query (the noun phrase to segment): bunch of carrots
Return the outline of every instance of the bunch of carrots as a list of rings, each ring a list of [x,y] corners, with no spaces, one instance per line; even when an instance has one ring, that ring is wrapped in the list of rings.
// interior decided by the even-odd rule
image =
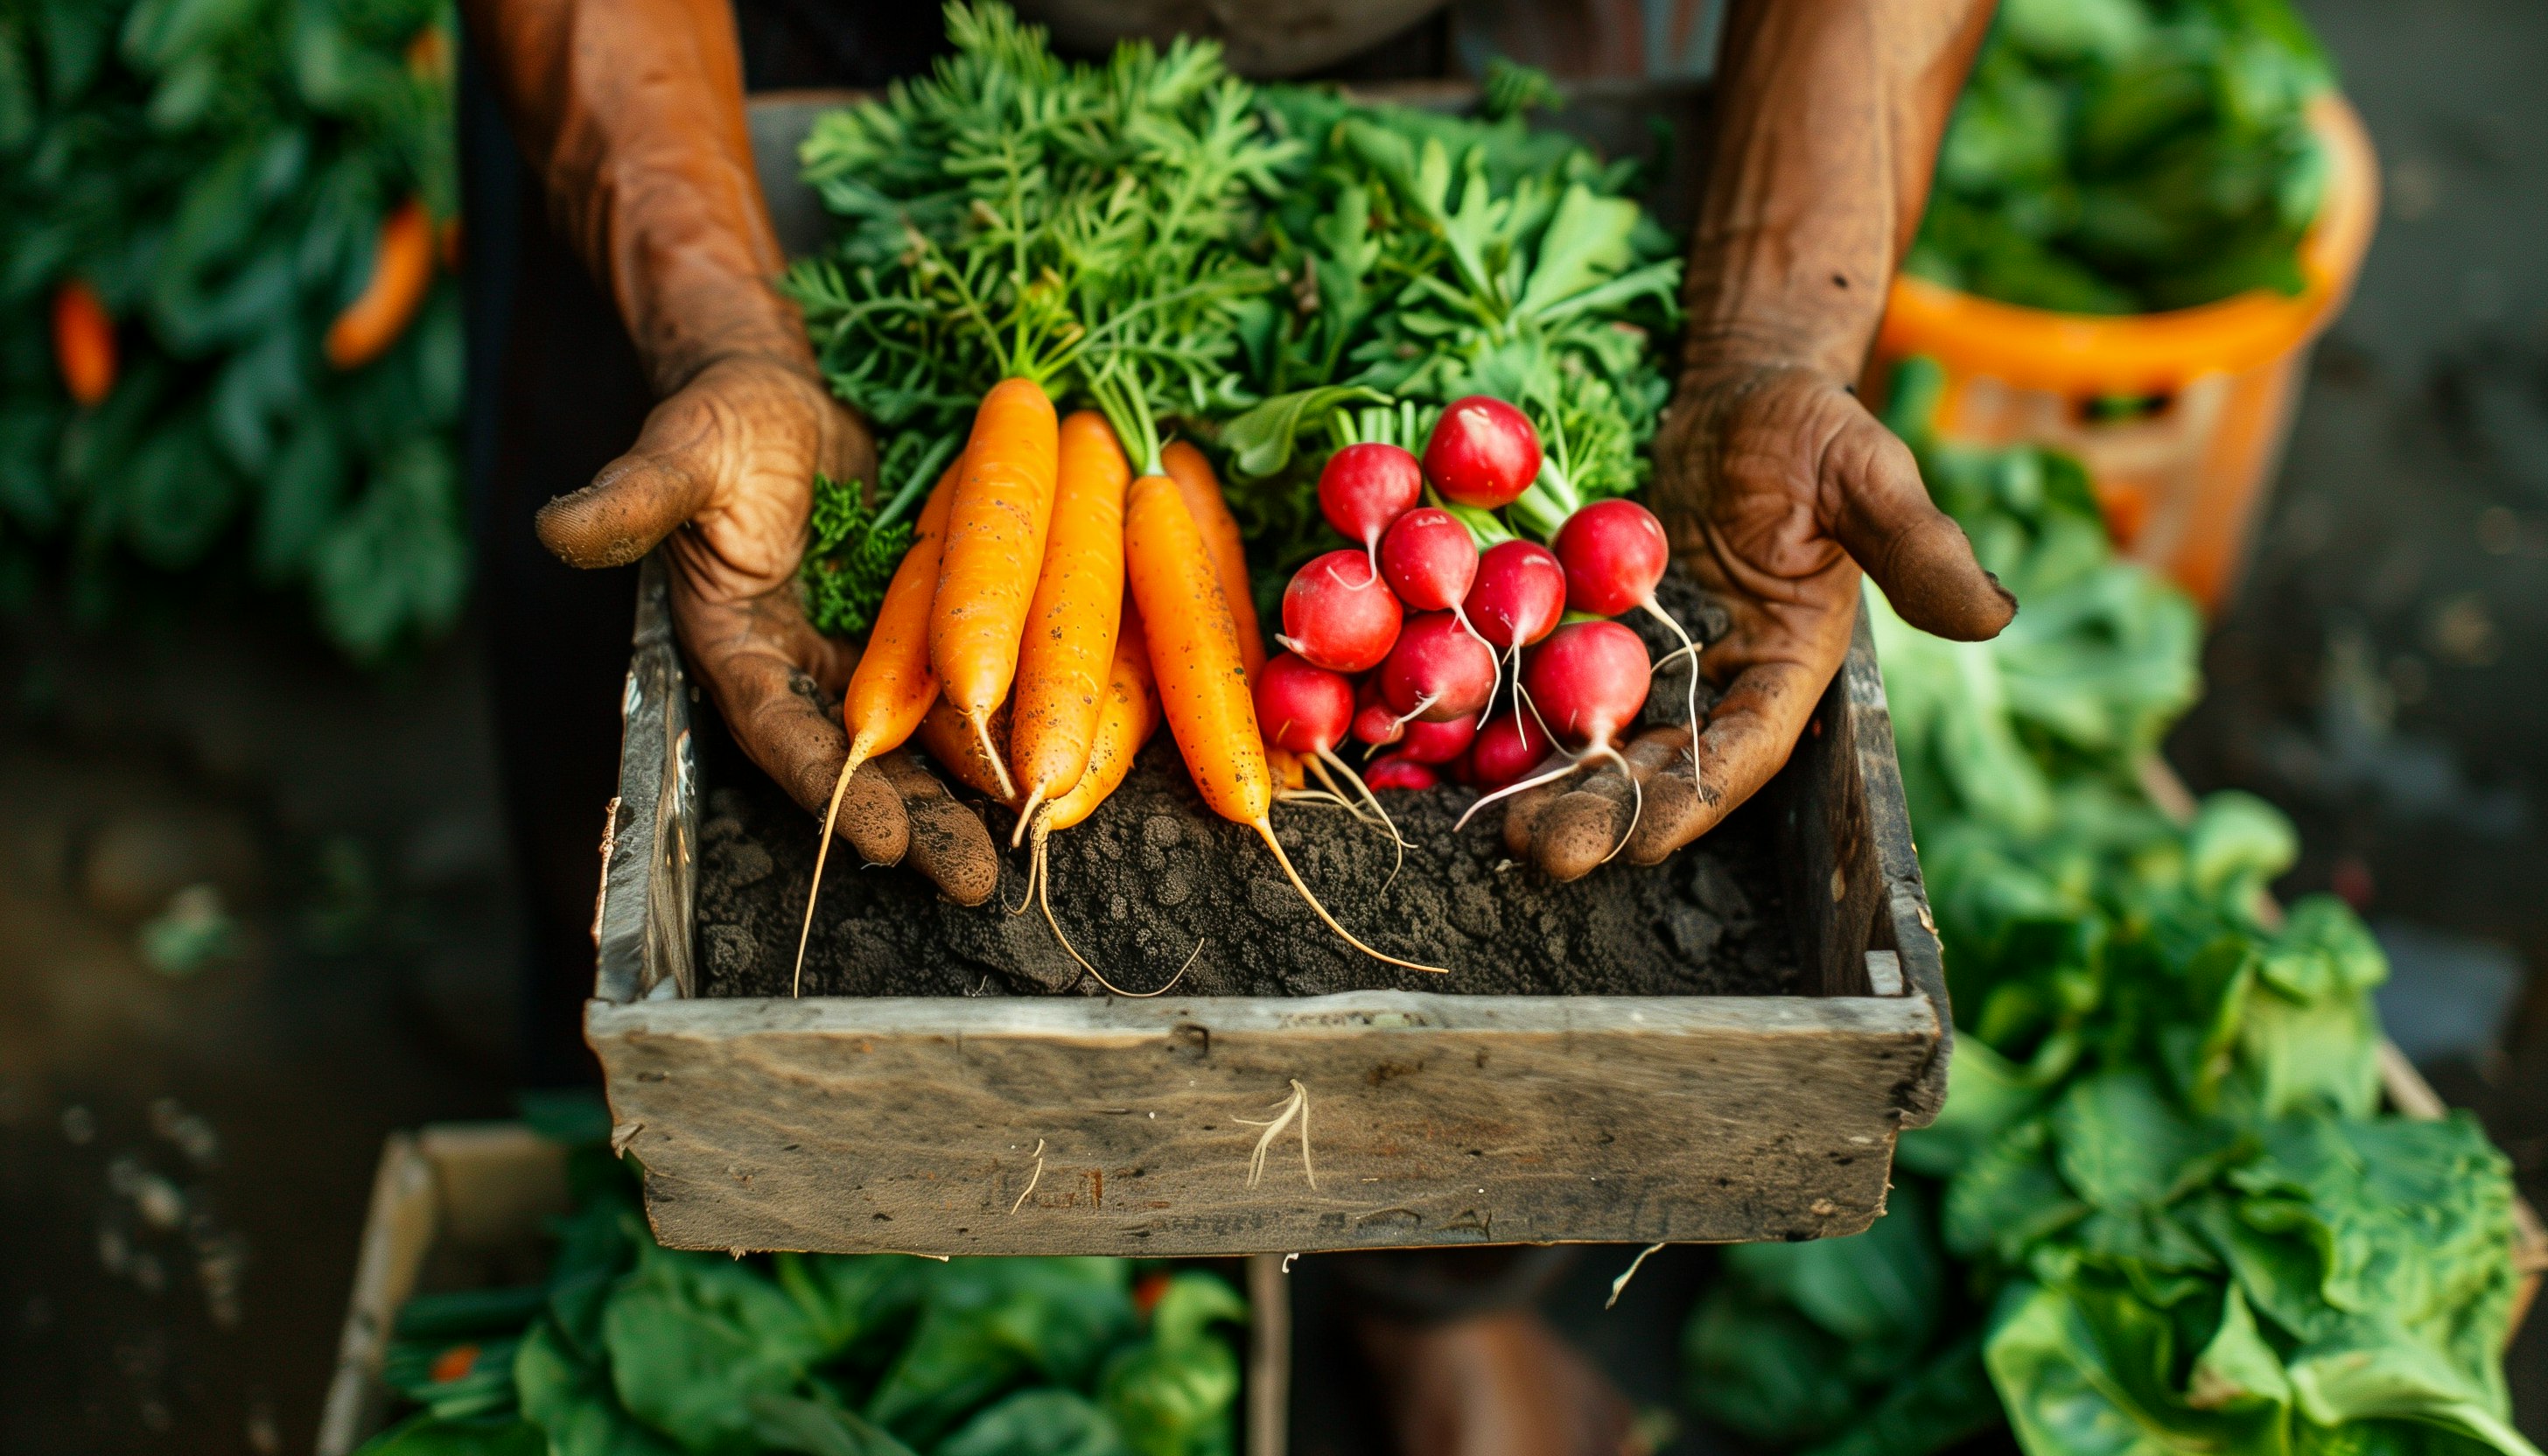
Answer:
[[[1033,845],[1028,887],[1063,947],[1108,989],[1122,993],[1073,948],[1050,909],[1047,838],[1083,822],[1115,790],[1163,717],[1209,808],[1256,832],[1300,894],[1331,930],[1358,949],[1390,963],[1440,970],[1376,952],[1341,927],[1304,883],[1272,830],[1269,814],[1278,793],[1301,787],[1300,760],[1264,742],[1251,685],[1266,662],[1236,526],[1206,457],[1182,442],[1163,445],[1137,391],[1096,387],[1105,409],[1060,415],[1041,383],[1013,375],[984,394],[962,452],[936,483],[915,525],[913,543],[889,583],[843,703],[850,748],[825,820],[813,894],[818,892],[843,792],[860,766],[915,738],[958,780],[1018,813],[1015,842]],[[810,894],[798,954],[798,983],[814,906]]]

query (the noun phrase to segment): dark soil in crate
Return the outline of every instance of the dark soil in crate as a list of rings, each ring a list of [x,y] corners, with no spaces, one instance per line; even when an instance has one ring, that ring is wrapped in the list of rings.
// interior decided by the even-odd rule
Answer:
[[[1050,840],[1051,906],[1081,952],[1128,991],[1159,986],[1193,956],[1177,993],[1196,995],[1311,995],[1380,986],[1470,994],[1786,994],[1802,989],[1775,867],[1769,810],[1753,806],[1661,866],[1610,865],[1568,885],[1506,859],[1495,807],[1456,835],[1451,827],[1477,795],[1459,786],[1382,796],[1410,846],[1393,878],[1394,849],[1380,830],[1328,805],[1277,805],[1276,831],[1302,874],[1343,924],[1381,950],[1452,969],[1447,977],[1392,966],[1354,952],[1317,920],[1252,832],[1204,809],[1163,727],[1125,783],[1088,822]],[[914,872],[836,860],[829,868],[805,962],[805,995],[1040,994],[1100,989],[1062,950],[1040,912],[1006,913],[1025,896],[1026,856],[1006,861],[1000,902],[967,909],[945,900]],[[785,997],[814,858],[815,825],[705,721],[699,741],[706,784],[696,915],[703,995]],[[1659,673],[1648,716],[1676,722],[1684,714],[1686,677]],[[1684,621],[1713,633],[1722,619],[1692,592],[1667,592]],[[1014,822],[1004,809],[976,804],[1003,841]],[[1674,645],[1657,623],[1642,626],[1659,654]]]

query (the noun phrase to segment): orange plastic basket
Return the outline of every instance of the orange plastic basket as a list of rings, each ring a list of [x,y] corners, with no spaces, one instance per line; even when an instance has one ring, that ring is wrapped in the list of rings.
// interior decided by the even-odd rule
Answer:
[[[2170,575],[2211,610],[2233,586],[2248,531],[2287,438],[2295,385],[2313,342],[2349,296],[2377,220],[2377,158],[2356,113],[2332,93],[2313,103],[2309,118],[2331,162],[2324,204],[2300,248],[2305,287],[2295,296],[2262,289],[2197,308],[2124,318],[2072,315],[1997,303],[1911,276],[1896,277],[1876,345],[1873,368],[1878,386],[1896,360],[1923,353],[1939,360],[1947,377],[1936,427],[1947,438],[1984,444],[2031,442],[2062,448],[2082,459],[2119,544],[2129,555]],[[2116,396],[2159,399],[2155,410],[2117,421],[2092,417],[2093,403]]]

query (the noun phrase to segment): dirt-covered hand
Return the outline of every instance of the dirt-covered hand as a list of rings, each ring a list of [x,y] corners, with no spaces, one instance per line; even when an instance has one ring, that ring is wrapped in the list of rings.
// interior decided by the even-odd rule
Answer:
[[[745,753],[812,814],[823,814],[848,752],[838,704],[856,660],[856,648],[818,634],[802,614],[795,578],[816,469],[841,479],[873,478],[873,449],[864,427],[799,365],[745,355],[712,362],[654,409],[631,451],[605,467],[589,487],[549,502],[538,518],[539,537],[560,558],[579,567],[620,566],[663,543],[677,634],[690,664]],[[862,767],[844,795],[837,831],[867,863],[892,864],[905,859],[963,904],[986,900],[997,882],[997,857],[986,828],[915,763],[897,754]]]
[[[848,749],[837,706],[856,653],[819,635],[803,617],[795,583],[815,474],[873,482],[875,451],[864,426],[823,386],[795,307],[773,285],[785,263],[757,182],[743,103],[743,58],[727,0],[464,0],[473,47],[487,59],[527,159],[546,182],[553,220],[611,295],[659,399],[634,445],[584,489],[550,502],[537,521],[542,542],[573,566],[622,566],[664,543],[677,634],[688,660],[747,755],[814,815],[825,811]],[[863,767],[844,792],[838,832],[870,863],[911,862],[956,900],[979,904],[996,884],[997,860],[986,829],[913,761],[890,756]]]
[[[1579,877],[1612,855],[1639,864],[1654,864],[1715,826],[1782,767],[1850,646],[1864,568],[1910,624],[1953,640],[1986,640],[2013,618],[2017,603],[1977,563],[1961,530],[1932,504],[1909,451],[1839,383],[1792,365],[1687,379],[1659,445],[1655,502],[1680,560],[1730,611],[1731,628],[1703,651],[1702,668],[1723,689],[1694,746],[1685,728],[1648,729],[1625,750],[1639,790],[1613,766],[1515,796],[1504,821],[1507,846],[1562,880]]]

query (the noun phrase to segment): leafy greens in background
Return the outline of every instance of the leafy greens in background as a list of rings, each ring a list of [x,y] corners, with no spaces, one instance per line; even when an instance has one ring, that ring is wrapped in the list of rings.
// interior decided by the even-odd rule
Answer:
[[[368,660],[454,620],[466,592],[467,558],[453,440],[463,385],[458,291],[445,281],[386,355],[350,372],[331,369],[320,352],[327,323],[370,278],[383,218],[410,196],[447,221],[457,206],[451,76],[457,26],[446,0],[0,0],[0,588],[21,598],[57,563],[75,607],[91,617],[112,609],[132,565],[166,572],[236,560],[259,585],[309,592],[320,629],[349,655]],[[88,410],[67,398],[47,346],[49,300],[74,278],[92,287],[116,320],[122,366],[112,395]]]
[[[1133,1263],[1105,1258],[956,1258],[780,1254],[745,1260],[663,1249],[650,1238],[629,1174],[598,1145],[573,1153],[578,1210],[558,1224],[558,1254],[544,1286],[413,1297],[401,1312],[384,1374],[415,1411],[362,1448],[365,1456],[738,1456],[767,1451],[848,1456],[1230,1456],[1240,1367],[1225,1327],[1246,1322],[1246,1304],[1215,1274],[1154,1270],[1136,1288]]]
[[[2378,945],[2339,901],[2311,896],[2270,924],[2261,894],[2297,848],[2291,825],[2259,799],[2217,793],[2181,828],[2147,801],[2134,771],[2195,691],[2196,622],[2175,592],[2112,559],[2075,466],[2040,451],[1958,452],[1927,435],[1935,366],[1911,362],[1890,421],[1913,443],[1933,491],[2039,620],[2034,632],[1967,647],[1921,637],[1868,597],[1958,1021],[1949,1102],[1936,1124],[1901,1138],[1892,1213],[1866,1234],[1828,1242],[1735,1248],[1684,1336],[1694,1406],[1771,1449],[1893,1456],[1935,1452],[2005,1420],[2029,1456],[2326,1456],[2334,1452],[2537,1454],[2509,1423],[2501,1366],[2513,1289],[2509,1167],[2466,1115],[2429,1123],[2380,1115],[2373,987],[2387,972]]]
[[[1154,416],[1222,455],[1258,572],[1270,583],[1330,542],[1314,503],[1315,475],[1331,448],[1364,437],[1419,445],[1440,406],[1471,392],[1519,404],[1542,431],[1550,468],[1504,518],[1470,513],[1480,534],[1548,533],[1581,501],[1637,490],[1667,391],[1658,350],[1675,323],[1676,246],[1632,198],[1638,167],[1602,161],[1563,135],[1532,130],[1519,112],[1554,95],[1544,77],[1510,66],[1496,71],[1484,121],[1351,101],[1326,88],[1246,85],[1226,73],[1217,46],[1126,46],[1103,65],[1067,64],[1002,5],[950,5],[951,57],[881,100],[822,117],[800,150],[805,175],[843,225],[838,242],[789,274],[835,391],[876,422],[889,445],[881,481],[818,494],[817,541],[802,578],[819,626],[838,633],[863,629],[900,551],[891,500],[927,484],[907,461],[963,435],[980,395],[1005,374],[1037,376],[1067,406],[1121,384]]]
[[[2288,0],[2005,0],[1945,137],[1929,209],[1905,268],[1915,274],[2009,303],[2075,313],[2123,314],[2198,306],[2252,288],[2299,289],[2298,241],[2319,211],[2326,163],[2309,129],[2305,108],[2331,84],[2325,57]]]

